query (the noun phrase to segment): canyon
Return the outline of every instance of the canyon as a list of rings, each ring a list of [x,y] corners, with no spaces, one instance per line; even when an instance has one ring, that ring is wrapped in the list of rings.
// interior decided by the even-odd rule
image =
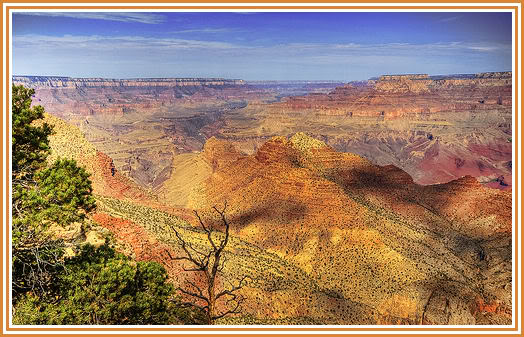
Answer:
[[[164,265],[174,286],[182,286],[188,282],[204,285],[196,273],[185,272],[181,264],[168,257],[184,254],[174,237],[173,227],[195,248],[205,249],[206,239],[193,212],[197,210],[206,223],[220,229],[220,222],[209,210],[227,201],[227,216],[231,224],[231,243],[225,250],[227,261],[219,282],[235,281],[246,275],[251,277],[240,293],[245,297],[242,314],[221,319],[220,324],[512,324],[512,124],[512,74],[507,72],[449,76],[409,75],[386,75],[366,81],[349,82],[257,82],[217,79],[143,79],[115,80],[16,76],[12,82],[35,88],[34,104],[42,104],[47,113],[44,121],[53,126],[50,161],[59,157],[73,158],[90,173],[98,208],[90,221],[110,232],[122,248],[137,260],[156,261]]]
[[[289,136],[302,131],[340,151],[359,154],[379,165],[392,164],[406,171],[420,184],[442,183],[470,174],[487,186],[505,189],[512,185],[512,74],[508,72],[449,76],[407,75],[387,75],[374,79],[349,83],[329,82],[248,82],[240,80],[208,79],[153,79],[117,80],[14,76],[13,83],[27,85],[36,89],[35,103],[43,105],[47,111],[79,127],[97,148],[111,157],[120,171],[150,189],[157,190],[175,172],[176,156],[201,150],[206,140],[211,137],[230,140],[242,153],[251,154],[272,136]]]
[[[212,137],[206,141],[203,151],[189,154],[207,174],[197,173],[195,167],[187,166],[185,172],[188,177],[201,174],[201,178],[189,179],[184,186],[188,191],[185,207],[172,207],[157,194],[148,192],[117,170],[108,156],[98,151],[88,142],[79,129],[54,116],[47,115],[45,121],[54,127],[55,133],[51,137],[52,159],[58,157],[74,158],[90,172],[98,207],[91,221],[112,233],[119,245],[137,260],[155,261],[164,265],[174,286],[183,286],[188,281],[203,285],[197,274],[183,271],[182,264],[168,257],[184,254],[174,240],[173,227],[197,249],[205,249],[205,236],[191,210],[198,210],[207,223],[219,228],[219,220],[209,212],[210,207],[228,201],[227,216],[232,225],[231,241],[226,250],[227,263],[219,282],[233,281],[249,274],[250,280],[240,292],[245,298],[242,315],[224,318],[222,324],[510,324],[512,311],[512,240],[511,191],[487,188],[470,176],[442,184],[427,186],[417,185],[407,173],[391,165],[379,166],[356,154],[337,152],[323,142],[301,133],[288,137],[272,137],[251,156],[241,152],[230,142]]]
[[[231,115],[221,133],[224,138],[235,141],[240,138],[238,146],[248,153],[251,145],[242,147],[243,137],[254,142],[250,136],[255,134],[264,141],[275,135],[291,135],[297,132],[305,132],[340,151],[359,154],[380,165],[392,164],[406,171],[420,184],[443,183],[469,174],[491,187],[505,188],[511,185],[512,96],[511,73],[495,73],[464,76],[440,76],[435,79],[425,75],[408,75],[384,76],[366,83],[348,84],[337,88],[328,94],[322,93],[287,98],[269,106],[253,104],[249,115],[257,121],[246,124],[241,113]]]
[[[138,79],[121,80],[31,76],[14,76],[12,82],[36,89],[34,104],[40,104],[51,114],[61,118],[74,125],[78,126],[95,147],[112,158],[116,167],[124,174],[146,187],[152,189],[158,188],[169,176],[173,170],[172,163],[173,155],[201,150],[206,139],[216,134],[224,125],[224,116],[255,102],[262,103],[277,101],[282,94],[302,94],[310,92],[328,92],[340,84],[339,82],[259,82],[248,84],[241,80],[211,79]]]

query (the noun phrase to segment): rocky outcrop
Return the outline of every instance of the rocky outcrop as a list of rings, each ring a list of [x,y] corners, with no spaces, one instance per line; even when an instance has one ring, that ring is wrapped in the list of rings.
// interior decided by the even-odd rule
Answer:
[[[479,73],[475,74],[475,77],[477,78],[481,78],[500,79],[511,79],[512,77],[512,72],[482,72],[484,73]]]
[[[430,79],[428,74],[410,74],[406,75],[402,74],[404,75],[383,75],[379,77],[380,82],[381,81],[390,81],[409,80],[428,80]]]
[[[212,169],[215,170],[222,168],[233,162],[239,158],[242,157],[242,153],[237,150],[232,144],[226,141],[211,137],[206,142],[203,147],[202,154],[203,158],[207,161]]]
[[[49,137],[50,141],[51,153],[47,160],[51,162],[58,158],[64,158],[73,159],[89,173],[93,188],[93,192],[98,195],[102,195],[120,198],[128,198],[145,201],[152,198],[147,192],[130,179],[116,169],[111,158],[105,154],[99,151],[91,144],[86,139],[81,131],[77,128],[56,117],[46,114],[44,121],[53,127],[54,133]]]

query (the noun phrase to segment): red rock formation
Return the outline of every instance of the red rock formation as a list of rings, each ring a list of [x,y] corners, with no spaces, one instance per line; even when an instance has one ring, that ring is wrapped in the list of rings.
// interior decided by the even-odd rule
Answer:
[[[328,94],[319,94],[296,97],[292,97],[283,103],[277,104],[277,108],[292,109],[312,109],[322,114],[346,116],[384,116],[385,119],[413,115],[443,112],[450,113],[473,110],[478,111],[486,111],[498,109],[502,107],[511,107],[511,73],[478,74],[475,78],[450,78],[434,80],[427,75],[384,75],[367,87],[354,87],[349,85],[339,88]]]
[[[210,137],[206,142],[203,149],[202,155],[209,163],[214,170],[222,168],[233,162],[239,158],[242,157],[242,153],[237,150],[232,144],[226,141],[216,139],[215,137]]]
[[[511,186],[512,134],[512,87],[511,73],[484,73],[473,76],[448,76],[430,77],[426,75],[386,75],[365,85],[350,84],[337,88],[330,93],[291,97],[267,107],[257,116],[264,128],[252,131],[262,136],[269,134],[290,135],[295,132],[306,131],[340,151],[357,153],[380,165],[393,164],[408,172],[417,183],[426,184],[442,183],[467,175],[475,176],[488,186],[504,189]],[[229,122],[227,132],[229,140],[237,127],[245,135],[246,131],[239,123]],[[259,137],[259,145],[267,138]]]

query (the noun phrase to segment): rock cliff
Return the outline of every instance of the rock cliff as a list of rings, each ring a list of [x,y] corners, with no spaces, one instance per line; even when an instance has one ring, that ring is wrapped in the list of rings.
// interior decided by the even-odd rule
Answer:
[[[52,115],[46,114],[43,121],[53,127],[53,134],[49,137],[51,149],[51,153],[47,160],[51,162],[59,158],[75,159],[79,165],[85,168],[90,175],[90,179],[93,185],[93,190],[95,194],[120,198],[127,198],[139,201],[149,200],[152,196],[130,179],[116,169],[112,159],[104,153],[100,152],[90,143],[87,140],[79,129]]]
[[[312,95],[297,97],[292,97],[282,104],[282,108],[299,109],[311,109],[322,114],[348,116],[382,116],[386,119],[407,116],[415,116],[439,112],[454,113],[466,111],[491,111],[511,107],[512,81],[511,72],[500,72],[496,73],[480,73],[471,78],[453,77],[446,77],[439,79],[433,79],[426,74],[412,75],[384,75],[364,88],[348,85],[338,88],[326,95]]]

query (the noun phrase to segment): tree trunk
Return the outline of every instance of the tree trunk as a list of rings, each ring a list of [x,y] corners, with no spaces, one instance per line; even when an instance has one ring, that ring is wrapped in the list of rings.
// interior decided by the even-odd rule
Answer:
[[[215,315],[215,286],[214,284],[215,278],[212,276],[208,278],[208,292],[209,306],[207,314],[208,323],[209,325],[213,325],[214,323],[213,318]]]

